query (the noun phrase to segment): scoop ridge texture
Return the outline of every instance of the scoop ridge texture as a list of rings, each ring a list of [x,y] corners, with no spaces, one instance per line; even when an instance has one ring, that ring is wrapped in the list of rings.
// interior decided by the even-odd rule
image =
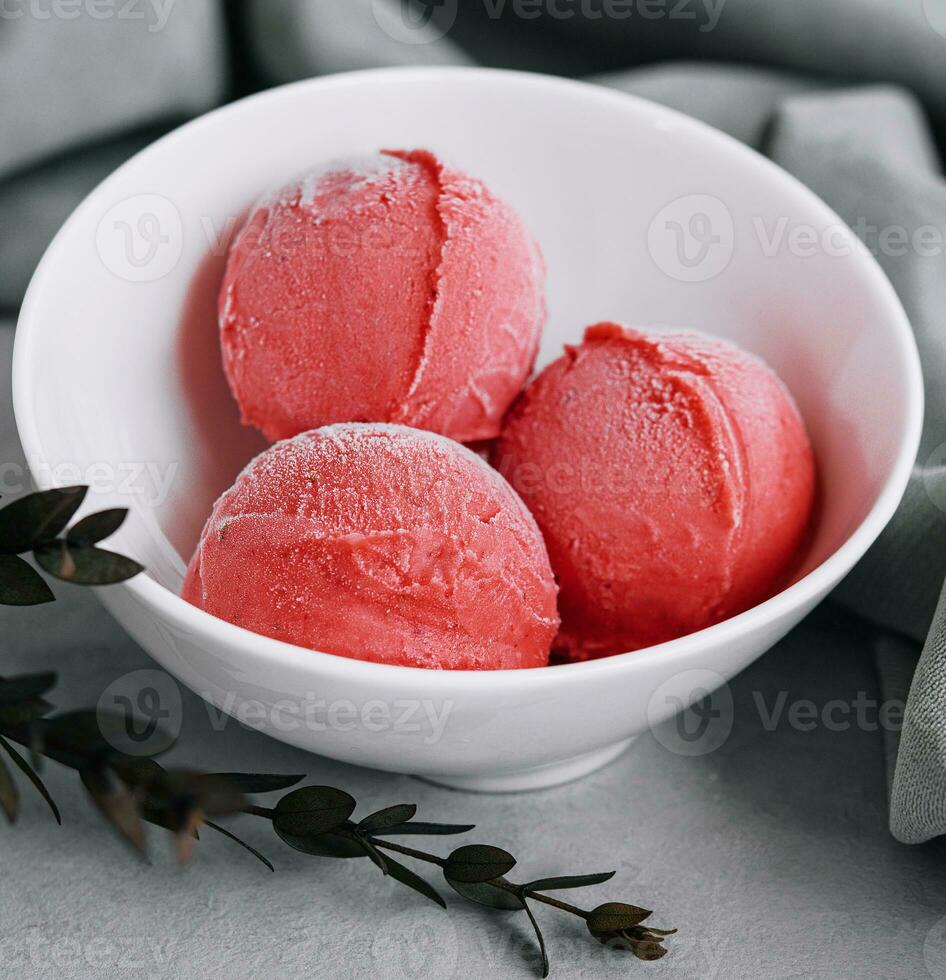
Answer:
[[[545,317],[544,266],[540,251],[517,214],[476,179],[444,166],[429,151],[389,151],[361,163],[326,168],[290,185],[256,207],[231,248],[218,306],[225,372],[246,424],[256,425],[271,442],[338,421],[395,422],[439,432],[462,442],[496,437],[503,416],[532,369]]]
[[[651,334],[607,322],[587,329],[584,342],[545,369],[517,402],[493,451],[492,460],[524,498],[542,529],[560,589],[561,630],[556,643],[576,660],[633,650],[685,635],[747,609],[777,591],[791,571],[811,518],[815,485],[814,457],[802,419],[787,389],[763,362],[729,343],[697,333]]]
[[[545,665],[558,624],[555,586],[543,540],[528,510],[507,483],[478,456],[446,438],[396,425],[337,424],[278,443],[252,461],[215,505],[188,570],[183,598],[217,616],[269,637],[346,657],[407,666],[450,669],[502,669]]]

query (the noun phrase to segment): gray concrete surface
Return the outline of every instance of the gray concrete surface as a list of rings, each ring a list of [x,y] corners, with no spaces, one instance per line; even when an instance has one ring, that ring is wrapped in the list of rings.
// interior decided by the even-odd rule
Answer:
[[[596,946],[570,917],[540,908],[556,978],[648,977],[657,980],[835,980],[939,980],[946,977],[946,845],[941,841],[913,849],[896,843],[887,833],[883,733],[876,729],[877,707],[856,707],[881,699],[867,632],[846,614],[825,606],[732,685],[733,711],[721,714],[723,745],[703,755],[681,755],[674,725],[642,738],[616,763],[576,784],[533,794],[494,797],[454,792],[402,777],[351,768],[294,750],[231,722],[215,732],[216,716],[195,696],[183,691],[182,736],[169,761],[213,769],[309,773],[310,781],[346,787],[366,808],[415,801],[426,819],[478,824],[469,840],[491,841],[515,852],[526,875],[618,870],[612,883],[573,896],[587,907],[611,899],[655,908],[654,925],[680,928],[664,961],[648,965]],[[166,833],[152,832],[152,865],[137,861],[100,821],[72,773],[48,766],[48,781],[65,815],[62,829],[25,786],[22,822],[0,828],[3,886],[0,890],[0,977],[299,978],[507,978],[536,976],[530,937],[522,917],[492,914],[454,899],[445,913],[386,880],[368,863],[310,859],[286,849],[260,820],[241,816],[232,826],[274,861],[275,875],[223,839],[205,836],[191,867],[175,865]],[[108,617],[93,596],[57,584],[58,605],[32,610],[0,610],[0,673],[56,668],[63,679],[54,701],[61,707],[91,705],[118,676],[153,665]],[[16,482],[20,455],[9,408],[8,369],[13,331],[0,326],[0,473],[8,493]]]

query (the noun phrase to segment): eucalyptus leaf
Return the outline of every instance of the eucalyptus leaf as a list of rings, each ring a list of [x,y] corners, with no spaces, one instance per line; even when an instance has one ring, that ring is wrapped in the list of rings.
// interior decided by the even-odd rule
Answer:
[[[239,788],[220,775],[180,769],[166,771],[156,787],[151,787],[152,794],[161,794],[171,801],[184,801],[208,816],[223,816],[246,811],[247,802]]]
[[[56,715],[46,720],[44,724],[44,738],[47,745],[57,750],[102,758],[118,753],[143,755],[145,751],[145,742],[132,726],[132,719],[123,714],[99,710],[80,710]],[[175,740],[155,722],[147,728],[147,749],[149,756],[168,750]]]
[[[517,864],[513,856],[499,847],[477,844],[457,848],[446,858],[380,840],[383,836],[465,834],[474,826],[414,821],[416,806],[402,803],[372,812],[356,825],[350,820],[357,804],[348,793],[326,786],[301,787],[282,797],[273,809],[249,804],[244,794],[274,792],[295,785],[302,776],[253,773],[208,773],[164,768],[149,755],[141,754],[139,740],[128,728],[135,720],[117,713],[88,710],[43,717],[51,708],[42,696],[54,684],[55,675],[48,673],[0,679],[0,729],[18,743],[29,747],[35,759],[43,755],[78,771],[96,806],[125,839],[142,852],[145,844],[143,820],[172,830],[181,862],[190,858],[202,824],[238,844],[273,871],[273,865],[258,850],[207,817],[244,812],[271,820],[276,834],[285,844],[305,854],[338,858],[368,857],[386,874],[444,908],[443,896],[427,881],[386,852],[393,850],[441,867],[447,884],[461,897],[498,911],[525,911],[536,934],[542,960],[542,977],[549,976],[548,948],[529,899],[540,900],[584,919],[598,942],[632,952],[640,960],[657,960],[668,952],[661,942],[676,930],[650,929],[642,924],[652,913],[636,906],[608,902],[589,913],[537,893],[596,885],[612,879],[614,872],[540,878],[523,885],[513,884],[503,876]],[[60,813],[36,771],[1,734],[0,747],[45,798],[58,822]],[[0,758],[0,807],[12,821],[18,811],[19,793],[10,768]],[[87,545],[59,543],[39,550],[78,554],[98,550]],[[83,534],[101,533],[107,522],[88,525]]]
[[[274,830],[283,842],[297,851],[314,856],[345,859],[354,858],[367,858],[367,853],[353,837],[330,833],[311,836],[299,836],[287,833],[279,828],[274,821]]]
[[[0,510],[0,553],[11,554],[20,554],[55,538],[66,526],[82,503],[88,488],[84,486],[74,486],[29,494],[14,501]]]
[[[50,703],[41,698],[34,698],[12,704],[0,705],[0,725],[11,726],[25,725],[44,717],[53,707]]]
[[[543,935],[534,914],[528,904],[528,902],[523,902],[524,906],[538,941],[542,959],[542,977],[545,978],[549,977],[550,967],[549,960]]]
[[[115,508],[91,514],[81,520],[67,532],[66,539],[70,545],[81,546],[91,546],[108,537],[117,531],[124,521],[128,513],[127,508]]]
[[[205,825],[236,843],[253,855],[273,873],[275,869],[271,862],[259,851],[247,843],[225,828],[209,820],[205,820]]]
[[[663,957],[668,951],[662,944],[656,941],[638,941],[631,944],[631,950],[635,957],[646,962],[656,961]]]
[[[128,843],[140,854],[144,855],[146,851],[144,828],[137,800],[134,795],[122,781],[112,772],[103,768],[88,768],[80,771],[80,778],[96,806],[105,818],[124,840]]]
[[[310,786],[296,790],[280,799],[275,809],[273,823],[277,831],[296,837],[316,836],[338,828],[346,822],[355,809],[356,802],[349,794],[329,786]]]
[[[143,820],[154,825],[178,835],[189,822],[192,814],[196,809],[192,806],[183,806],[171,805],[165,800],[155,800],[146,798],[141,801],[141,813]],[[194,839],[198,839],[197,827],[192,827],[188,832]]]
[[[192,806],[183,812],[180,821],[180,828],[176,831],[175,840],[178,860],[181,865],[187,864],[192,856],[196,843],[199,838],[198,829],[204,819],[204,814],[198,807]]]
[[[414,890],[445,909],[446,903],[436,890],[424,879],[405,866],[394,860],[388,853],[385,857],[388,872],[392,878]]]
[[[523,885],[523,889],[530,893],[584,887],[603,883],[614,877],[615,872],[573,876],[561,876],[538,879]]]
[[[417,809],[416,805],[401,804],[388,807],[371,814],[362,819],[357,826],[358,830],[367,833],[377,832],[389,827],[406,823],[411,820],[416,813]]]
[[[48,585],[29,563],[17,555],[0,553],[0,605],[15,606],[27,606],[38,605],[54,601],[55,597]]]
[[[165,769],[151,757],[133,756],[119,753],[109,758],[109,766],[131,789],[145,789],[149,786],[164,778]]]
[[[33,768],[6,739],[0,737],[0,745],[19,769],[26,776],[46,802],[58,824],[62,823],[60,811],[45,785]]]
[[[453,890],[467,900],[492,908],[505,911],[521,911],[525,907],[522,899],[514,893],[505,890],[488,883],[476,883],[460,882],[446,877],[447,882]]]
[[[506,851],[490,845],[466,845],[452,852],[447,859],[444,869],[445,875],[451,880],[467,883],[485,882],[503,876],[515,866],[516,860]]]
[[[247,801],[235,786],[218,776],[189,770],[164,770],[157,766],[150,777],[137,784],[137,790],[142,799],[142,815],[145,820],[172,831],[177,835],[178,856],[182,863],[186,863],[198,836],[197,829],[207,816],[220,816],[246,811]]]
[[[589,915],[587,921],[588,930],[594,933],[602,933],[615,932],[637,926],[650,916],[652,912],[636,906],[619,903],[606,903],[595,908]]]
[[[0,758],[0,806],[6,815],[9,822],[14,823],[18,815],[19,795],[16,784],[4,762]]]
[[[0,679],[0,706],[9,705],[36,698],[45,693],[56,684],[56,674],[51,672],[37,674],[23,675],[9,679]]]
[[[452,825],[416,821],[409,822],[372,831],[374,836],[426,835],[435,836],[457,835],[469,832],[475,829],[475,825]]]
[[[100,548],[71,546],[67,541],[58,541],[38,546],[33,553],[37,562],[48,574],[70,583],[89,586],[102,586],[124,582],[143,571],[143,566],[129,558]]]
[[[242,792],[248,794],[262,794],[286,789],[298,783],[303,779],[305,775],[281,775],[237,773],[219,773],[218,776],[230,782]]]
[[[388,874],[388,867],[386,859],[368,838],[356,834],[355,839],[375,865],[381,870],[384,875]]]

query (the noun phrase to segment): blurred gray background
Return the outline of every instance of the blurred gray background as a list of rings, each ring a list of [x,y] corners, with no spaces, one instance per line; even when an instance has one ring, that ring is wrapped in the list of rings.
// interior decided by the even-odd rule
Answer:
[[[6,0],[0,9],[0,309],[14,314],[43,248],[70,211],[91,188],[134,151],[186,119],[255,90],[309,76],[367,67],[410,64],[479,64],[577,76],[622,73],[605,80],[709,120],[750,143],[759,143],[778,103],[792,94],[873,81],[901,85],[932,122],[930,139],[940,139],[946,116],[946,7],[941,0],[641,0],[428,0],[413,6],[397,0]]]
[[[195,696],[182,691],[173,763],[211,769],[297,772],[350,790],[366,807],[417,801],[424,819],[477,823],[476,838],[511,848],[534,875],[618,869],[614,881],[577,899],[639,902],[656,909],[655,924],[681,928],[664,961],[646,965],[595,946],[570,919],[542,910],[555,977],[756,978],[946,979],[946,809],[946,671],[937,605],[946,567],[943,473],[946,433],[946,251],[893,250],[877,239],[878,228],[946,229],[946,192],[940,163],[946,114],[946,0],[437,0],[413,5],[391,0],[2,0],[0,24],[0,493],[13,495],[28,488],[9,404],[9,364],[16,313],[32,271],[55,231],[82,197],[130,154],[188,118],[266,86],[337,71],[400,64],[482,64],[585,77],[680,108],[757,147],[805,181],[866,237],[910,312],[925,365],[929,416],[915,481],[891,529],[835,597],[732,685],[723,743],[681,752],[680,720],[640,739],[618,762],[578,783],[534,794],[489,798],[316,759],[218,718]],[[235,828],[275,861],[275,876],[220,839],[204,840],[192,868],[176,868],[166,838],[155,832],[153,867],[140,864],[113,839],[70,774],[49,768],[49,782],[66,816],[61,829],[26,791],[21,825],[2,829],[4,886],[0,894],[0,977],[490,977],[535,976],[531,939],[520,923],[453,902],[447,914],[383,880],[368,864],[309,860],[282,847],[260,822],[242,817]],[[152,684],[154,666],[86,593],[57,584],[57,607],[0,611],[0,662],[4,675],[54,667],[63,677],[56,700],[63,707],[92,705],[120,677]]]

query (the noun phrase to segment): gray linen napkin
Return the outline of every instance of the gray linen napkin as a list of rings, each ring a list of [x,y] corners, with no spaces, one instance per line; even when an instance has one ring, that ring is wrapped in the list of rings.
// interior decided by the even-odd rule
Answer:
[[[892,789],[891,826],[895,836],[906,842],[919,842],[946,831],[946,606],[941,601],[931,630],[929,621],[946,572],[946,415],[946,189],[919,107],[907,93],[887,90],[862,90],[789,99],[777,111],[770,148],[771,156],[818,192],[852,227],[870,229],[863,236],[897,289],[913,324],[922,359],[927,399],[927,414],[919,458],[908,493],[895,519],[866,558],[838,591],[837,597],[875,622],[918,640],[929,634],[910,693]],[[882,636],[876,645],[887,668],[895,645],[891,639]],[[885,245],[882,229],[896,229]],[[925,247],[923,229],[931,234]]]

